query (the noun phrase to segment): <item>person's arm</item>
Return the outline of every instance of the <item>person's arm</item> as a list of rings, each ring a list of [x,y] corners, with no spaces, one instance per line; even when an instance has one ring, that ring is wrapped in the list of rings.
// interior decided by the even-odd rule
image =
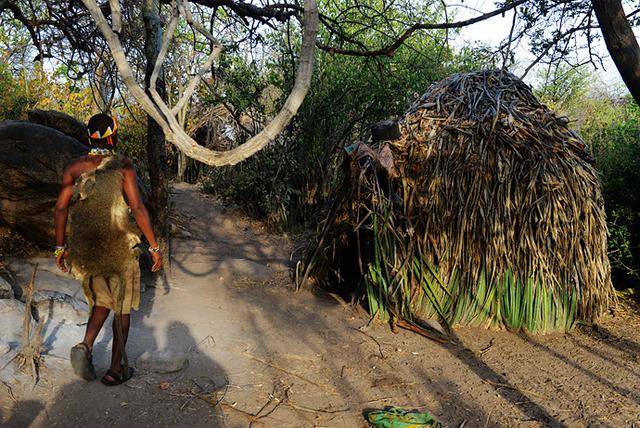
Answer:
[[[149,244],[153,248],[159,248],[154,234],[151,222],[150,217],[141,197],[137,182],[137,177],[135,171],[132,167],[125,167],[122,172],[124,180],[123,186],[127,201],[133,216],[138,226],[145,236]],[[154,273],[162,267],[162,256],[160,252],[150,252],[154,263],[151,269]]]
[[[69,203],[73,195],[74,179],[70,168],[67,168],[64,173],[60,192],[55,206],[54,219],[56,246],[57,249],[65,246],[65,234],[69,208]],[[56,252],[56,262],[58,266],[63,272],[67,272],[67,268],[64,260],[68,254],[66,250]]]

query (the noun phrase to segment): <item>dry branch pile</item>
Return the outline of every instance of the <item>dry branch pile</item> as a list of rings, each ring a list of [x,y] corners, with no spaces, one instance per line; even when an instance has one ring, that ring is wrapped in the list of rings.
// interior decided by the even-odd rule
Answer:
[[[370,147],[360,144],[350,155],[348,172],[327,219],[299,266],[299,284],[311,277],[319,283],[358,282],[372,314],[412,321],[422,318],[435,318],[450,324],[465,324],[542,332],[569,329],[578,321],[593,322],[615,300],[606,250],[606,225],[600,183],[583,142],[567,125],[566,119],[558,117],[535,98],[529,87],[508,72],[487,71],[454,75],[433,85],[399,120],[401,138]]]

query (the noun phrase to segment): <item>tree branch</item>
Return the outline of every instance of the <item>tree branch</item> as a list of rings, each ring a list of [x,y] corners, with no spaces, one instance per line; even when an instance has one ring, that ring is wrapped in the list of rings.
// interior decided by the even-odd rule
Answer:
[[[305,10],[297,5],[282,4],[270,5],[263,7],[256,6],[252,4],[240,1],[228,0],[194,0],[193,3],[213,8],[221,7],[225,7],[231,10],[239,16],[244,18],[248,17],[265,22],[265,19],[275,19],[281,22],[285,22],[292,16]]]
[[[0,0],[0,13],[6,9],[11,11],[15,19],[21,22],[25,27],[29,33],[32,41],[34,45],[38,51],[38,56],[35,58],[41,60],[50,55],[45,55],[45,54],[39,39],[38,34],[35,29],[35,27],[32,23],[23,13],[16,3],[9,0]]]
[[[122,15],[119,0],[109,0],[109,2],[111,13],[112,29],[116,34],[120,34],[122,27]]]
[[[634,99],[640,106],[640,47],[625,14],[620,0],[593,0],[592,4],[606,45],[617,68],[622,78]]]
[[[328,53],[355,56],[392,56],[399,47],[403,45],[410,36],[415,32],[421,30],[446,29],[453,29],[466,27],[504,13],[531,0],[516,0],[499,8],[476,17],[461,21],[430,24],[428,23],[418,23],[414,24],[408,28],[393,42],[385,47],[375,50],[370,51],[338,48],[318,43],[317,46]]]
[[[233,165],[252,155],[274,140],[277,136],[288,124],[299,108],[307,93],[311,80],[314,57],[314,47],[319,21],[316,0],[305,0],[304,28],[297,72],[294,86],[280,111],[262,131],[244,143],[233,149],[226,151],[214,151],[201,146],[186,133],[165,103],[154,95],[155,88],[151,85],[150,92],[154,99],[150,98],[136,80],[124,52],[119,38],[112,30],[95,0],[82,0],[107,42],[120,75],[127,88],[141,106],[161,127],[167,139],[175,145],[188,156],[211,166]],[[188,1],[181,0],[184,7],[188,15]],[[214,47],[212,56],[216,53]]]

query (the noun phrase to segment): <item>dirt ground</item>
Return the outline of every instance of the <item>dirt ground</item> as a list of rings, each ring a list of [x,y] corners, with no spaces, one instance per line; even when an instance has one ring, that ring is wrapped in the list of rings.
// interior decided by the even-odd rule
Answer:
[[[0,386],[0,426],[101,426],[154,427],[177,426],[352,427],[367,426],[362,412],[391,405],[428,410],[448,427],[527,427],[552,426],[627,427],[640,426],[640,316],[632,310],[623,310],[594,327],[583,327],[571,334],[532,336],[467,328],[456,328],[451,344],[441,345],[409,332],[392,333],[386,325],[371,323],[365,312],[329,295],[307,291],[293,292],[287,270],[292,245],[286,237],[269,235],[260,224],[248,221],[189,185],[174,188],[175,220],[191,233],[191,238],[174,238],[171,274],[143,294],[141,311],[134,313],[128,351],[132,360],[146,349],[166,347],[188,352],[190,364],[184,371],[163,375],[139,372],[124,386],[113,388],[75,379],[66,360],[47,356],[41,382],[36,387]],[[108,365],[108,335],[95,347],[96,367],[103,371]],[[261,281],[241,279],[243,271],[259,272]]]

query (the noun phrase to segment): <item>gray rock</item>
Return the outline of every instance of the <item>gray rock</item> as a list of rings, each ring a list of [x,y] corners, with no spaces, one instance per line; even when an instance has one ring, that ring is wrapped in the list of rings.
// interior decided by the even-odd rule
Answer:
[[[42,245],[50,246],[54,241],[53,211],[64,169],[72,160],[77,158],[87,151],[87,147],[76,140],[52,128],[27,122],[13,121],[0,122],[0,198],[0,216],[3,222],[32,241]]]
[[[23,300],[22,291],[22,287],[26,286],[30,280],[35,264],[38,263],[38,270],[36,275],[35,288],[38,291],[52,291],[68,295],[79,300],[84,300],[81,284],[79,281],[66,274],[62,273],[55,265],[55,261],[51,258],[35,258],[27,260],[21,259],[8,259],[7,264],[8,268],[14,273],[16,280],[16,285],[14,285],[14,290],[16,298]]]
[[[43,318],[45,323],[52,321],[67,324],[81,324],[86,322],[89,314],[88,310],[88,306],[85,302],[63,293],[47,290],[36,290],[33,295],[32,300],[32,304],[35,308],[39,318]]]
[[[9,344],[17,344],[21,341],[23,318],[26,305],[18,300],[12,299],[0,299],[0,339]],[[31,324],[31,328],[35,328],[35,323],[32,319]]]
[[[42,110],[36,109],[28,112],[28,117],[29,121],[55,129],[85,144],[89,143],[86,125],[75,118],[62,112],[51,110]]]
[[[14,294],[13,289],[10,283],[3,278],[0,277],[0,299],[12,299],[14,298]]]
[[[166,349],[150,351],[148,350],[139,356],[136,361],[136,367],[141,370],[146,370],[158,373],[170,373],[179,371],[185,368],[188,364],[188,360],[185,353],[166,348]]]
[[[39,274],[45,271],[55,274],[62,274],[57,267],[55,262],[55,258],[52,255],[48,257],[35,257],[27,259],[16,257],[7,257],[6,260],[7,267],[12,271],[25,275],[28,280],[36,263],[38,264],[38,272]]]
[[[59,357],[65,359],[69,358],[69,349],[82,340],[86,326],[82,325],[68,324],[52,320],[51,322],[45,322],[42,334],[43,339],[44,355]],[[110,333],[110,328],[104,326],[96,342],[101,343],[104,339],[104,335]],[[106,364],[110,363],[107,359]]]
[[[8,353],[11,349],[12,348],[10,344],[6,341],[2,339],[0,339],[0,357],[3,356]]]

